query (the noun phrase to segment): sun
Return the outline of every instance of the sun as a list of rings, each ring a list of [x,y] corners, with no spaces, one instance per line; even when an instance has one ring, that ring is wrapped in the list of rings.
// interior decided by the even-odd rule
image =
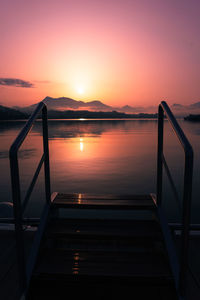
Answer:
[[[76,92],[80,95],[81,95],[85,94],[85,90],[84,86],[80,84],[81,85],[77,85],[76,88]]]

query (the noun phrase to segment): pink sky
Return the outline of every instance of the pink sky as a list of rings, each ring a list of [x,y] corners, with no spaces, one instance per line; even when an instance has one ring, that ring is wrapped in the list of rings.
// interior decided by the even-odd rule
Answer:
[[[109,105],[121,105],[144,106],[155,105],[164,99],[170,104],[175,103],[189,104],[200,101],[200,0],[90,0],[29,0],[1,0],[0,8],[0,103],[4,105],[28,105],[40,101],[46,96],[57,97],[64,96],[73,98],[77,100],[89,101],[98,99]],[[13,79],[19,79],[23,82],[15,87],[16,81]]]

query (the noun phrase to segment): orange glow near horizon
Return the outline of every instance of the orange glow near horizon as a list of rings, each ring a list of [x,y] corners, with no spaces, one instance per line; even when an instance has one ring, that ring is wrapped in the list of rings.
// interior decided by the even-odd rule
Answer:
[[[0,53],[1,58],[0,67],[0,104],[11,106],[15,105],[22,106],[30,105],[50,96],[55,98],[64,96],[78,100],[86,101],[99,100],[108,105],[117,106],[129,105],[134,106],[147,106],[156,105],[163,99],[167,99],[169,104],[174,103],[190,104],[199,101],[200,93],[199,79],[200,75],[200,36],[198,30],[200,23],[199,13],[200,7],[200,2],[194,0],[190,1],[160,0],[137,0],[133,1],[123,0],[98,1],[94,0],[73,0],[16,1],[5,1],[1,4],[0,17],[3,30],[0,39],[1,46]],[[16,86],[12,79],[19,79],[32,84],[28,87],[27,85]],[[8,79],[6,85],[1,79]]]

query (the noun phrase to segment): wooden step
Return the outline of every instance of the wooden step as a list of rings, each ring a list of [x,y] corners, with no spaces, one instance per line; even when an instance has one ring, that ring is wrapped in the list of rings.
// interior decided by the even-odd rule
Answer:
[[[164,250],[162,236],[158,222],[153,220],[149,221],[134,220],[130,221],[96,220],[78,220],[52,219],[48,224],[43,243],[43,249],[41,246],[40,257],[36,269],[37,274],[54,274],[65,276],[73,276],[73,266],[79,264],[81,267],[78,274],[82,276],[86,276],[129,277],[129,275],[133,277],[143,277],[143,281],[147,276],[159,278],[170,276],[170,272],[166,254]],[[50,243],[49,248],[44,244],[49,243],[49,239],[53,239],[57,243]]]
[[[165,252],[163,244],[163,237],[157,221],[144,221],[138,220],[126,221],[118,220],[120,221],[102,220],[82,220],[53,219],[49,224],[45,233],[45,240],[43,243],[44,251],[48,248],[53,247],[59,249],[64,249],[69,250],[71,249],[93,251],[105,251],[124,252],[139,252],[137,251],[146,252]]]
[[[84,296],[90,299],[114,299],[119,296],[124,298],[132,297],[136,299],[146,299],[150,297],[159,300],[177,299],[172,275],[161,229],[158,222],[155,203],[150,195],[99,195],[77,194],[57,194],[52,204],[52,213],[46,228],[40,248],[39,255],[34,270],[28,295],[28,299],[60,299],[57,292],[72,293],[73,298],[78,299]],[[57,208],[66,208],[67,217],[61,214],[56,214]],[[93,213],[101,211],[101,216]],[[138,219],[137,213],[141,214]]]
[[[159,225],[157,221],[149,220],[133,220],[129,221],[115,220],[79,220],[57,219],[53,219],[48,225],[46,232],[47,236],[58,237],[64,237],[78,239],[82,238],[109,239],[119,239],[136,238],[138,237],[148,239],[162,239],[162,233],[160,229]]]
[[[153,210],[155,209],[155,205],[153,200],[150,195],[101,195],[79,194],[57,194],[52,204],[55,207],[70,208],[93,209],[109,209],[120,210],[124,209]]]
[[[154,282],[157,284],[160,282],[166,282],[167,280],[171,280],[171,272],[167,260],[163,255],[156,253],[134,253],[116,253],[108,251],[77,251],[75,250],[69,251],[58,249],[48,249],[40,258],[37,263],[34,273],[35,276],[43,276],[50,277],[61,276],[66,278],[66,280],[77,280],[77,276],[82,280],[100,280],[106,281],[109,280],[143,282]]]
[[[152,220],[144,221],[139,220],[125,221],[98,220],[94,221],[90,220],[53,220],[49,224],[45,233],[46,243],[46,247],[58,247],[66,249],[105,249],[109,249],[115,251],[135,251],[135,249],[139,249],[142,251],[154,251],[152,250],[164,251],[162,234],[160,230],[158,222]]]

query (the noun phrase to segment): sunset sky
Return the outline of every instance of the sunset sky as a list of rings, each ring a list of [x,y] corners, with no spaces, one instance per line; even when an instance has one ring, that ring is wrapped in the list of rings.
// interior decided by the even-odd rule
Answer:
[[[188,104],[200,101],[200,0],[38,0],[0,0],[0,104],[9,106],[16,105],[20,106],[33,104],[47,96],[56,97],[64,96],[83,101],[100,100],[109,105],[116,105],[121,106],[127,104],[134,106],[145,106],[156,105],[163,99],[167,100],[169,104],[176,103]]]

